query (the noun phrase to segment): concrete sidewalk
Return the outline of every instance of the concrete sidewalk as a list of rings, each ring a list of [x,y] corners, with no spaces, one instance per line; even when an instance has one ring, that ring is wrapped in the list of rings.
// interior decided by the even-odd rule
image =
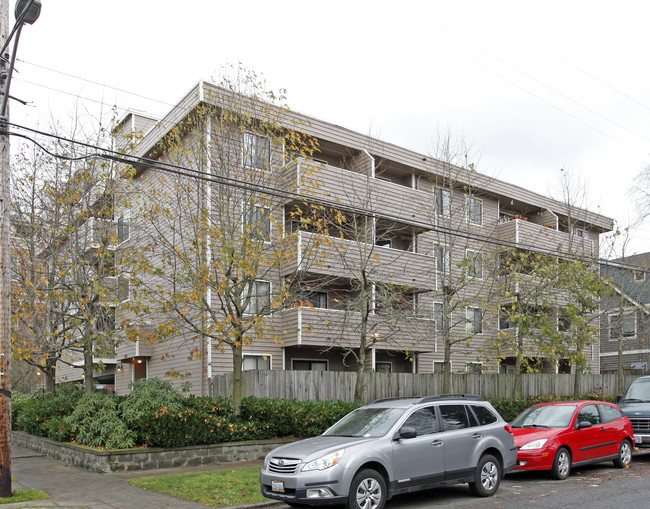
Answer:
[[[130,478],[161,474],[212,470],[242,466],[261,466],[261,462],[249,462],[147,471],[123,472],[106,474],[91,472],[82,468],[66,465],[59,461],[12,444],[12,475],[15,479],[13,486],[13,490],[28,489],[41,489],[51,497],[46,500],[2,505],[3,508],[38,508],[55,507],[73,509],[146,509],[167,508],[190,509],[207,507],[201,504],[186,501],[133,486],[125,482]],[[269,504],[260,504],[260,506],[273,505],[274,501]]]

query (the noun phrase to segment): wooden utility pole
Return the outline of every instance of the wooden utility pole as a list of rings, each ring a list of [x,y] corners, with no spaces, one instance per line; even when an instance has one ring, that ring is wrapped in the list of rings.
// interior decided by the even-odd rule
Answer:
[[[10,376],[11,354],[11,310],[10,298],[11,294],[10,227],[10,152],[8,130],[8,122],[9,116],[7,111],[4,118],[0,118],[0,353],[3,357],[3,372],[0,376],[0,497],[7,498],[12,496],[11,468],[11,384]],[[0,0],[0,45],[4,47],[9,31],[9,0]],[[6,92],[8,53],[0,56],[0,86]]]

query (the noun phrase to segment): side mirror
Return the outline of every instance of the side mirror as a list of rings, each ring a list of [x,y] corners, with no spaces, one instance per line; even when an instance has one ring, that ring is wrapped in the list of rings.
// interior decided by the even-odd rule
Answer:
[[[588,421],[580,421],[578,425],[578,429],[582,429],[592,427],[592,423],[591,423]]]
[[[615,401],[617,405],[619,404],[622,398],[622,395],[617,395]]]
[[[398,433],[398,439],[409,439],[414,438],[417,436],[417,432],[414,427],[405,426],[401,428],[400,429]]]

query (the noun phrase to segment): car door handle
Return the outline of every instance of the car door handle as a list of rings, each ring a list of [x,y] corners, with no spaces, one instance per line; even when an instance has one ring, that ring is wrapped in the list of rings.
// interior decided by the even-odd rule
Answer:
[[[441,440],[435,440],[430,444],[435,447],[439,447],[443,445],[443,441]]]
[[[482,438],[482,434],[478,433],[476,433],[472,435],[473,440],[474,439],[478,439]]]

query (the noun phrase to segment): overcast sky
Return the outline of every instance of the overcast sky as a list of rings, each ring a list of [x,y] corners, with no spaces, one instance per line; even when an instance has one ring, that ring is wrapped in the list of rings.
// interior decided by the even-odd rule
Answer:
[[[95,111],[102,103],[161,116],[199,80],[218,76],[223,65],[240,63],[265,77],[270,89],[286,88],[291,109],[428,154],[438,131],[448,130],[470,143],[478,157],[479,171],[557,198],[560,168],[588,182],[588,208],[613,218],[624,228],[637,218],[627,192],[635,177],[650,160],[650,66],[648,62],[649,1],[512,0],[302,1],[126,0],[43,0],[42,14],[34,25],[23,28],[11,95],[32,102],[28,107],[12,102],[12,122],[44,127],[49,118],[67,120],[75,108]],[[626,255],[650,250],[650,224],[634,228]]]

